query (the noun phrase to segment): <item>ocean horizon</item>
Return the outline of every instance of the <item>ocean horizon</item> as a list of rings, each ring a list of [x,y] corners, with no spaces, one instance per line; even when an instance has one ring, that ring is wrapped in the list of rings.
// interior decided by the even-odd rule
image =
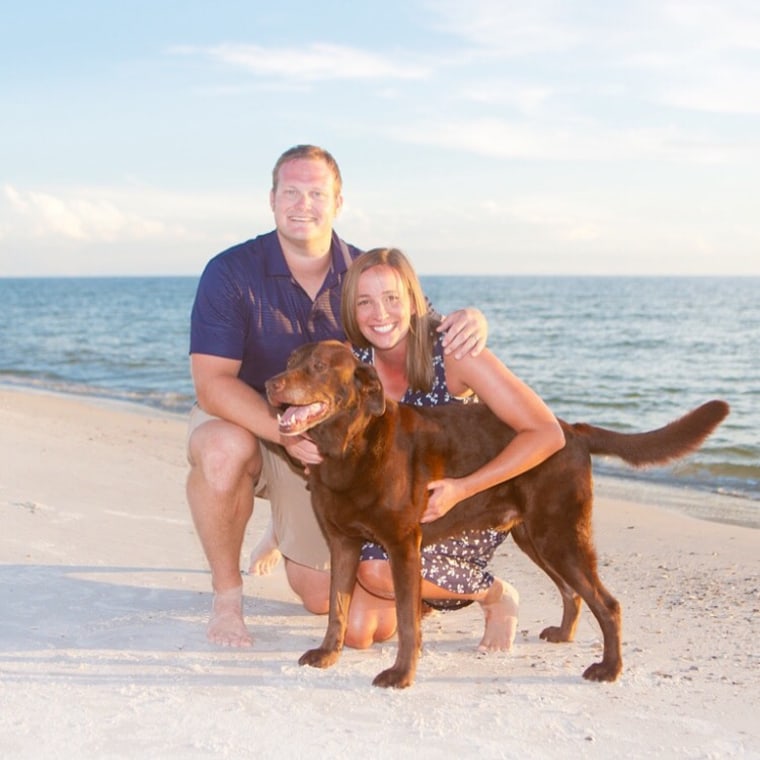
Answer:
[[[722,397],[732,406],[731,415],[696,454],[672,465],[640,471],[603,458],[595,460],[596,474],[668,487],[689,487],[739,501],[760,517],[760,335],[760,278],[683,276],[427,275],[421,277],[426,294],[441,313],[469,304],[481,308],[489,321],[489,348],[542,395],[554,412],[569,422],[584,421],[629,433],[659,427],[707,400]],[[131,277],[68,277],[0,278],[4,318],[0,327],[0,385],[136,404],[172,414],[186,415],[194,400],[188,357],[189,317],[198,277]]]

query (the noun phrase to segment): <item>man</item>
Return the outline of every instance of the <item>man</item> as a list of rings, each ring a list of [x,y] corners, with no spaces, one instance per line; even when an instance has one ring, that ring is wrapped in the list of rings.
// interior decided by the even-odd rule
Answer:
[[[340,293],[344,272],[360,250],[341,241],[332,226],[342,207],[342,182],[338,165],[328,152],[315,146],[300,145],[285,151],[275,164],[270,199],[276,230],[221,252],[208,263],[199,283],[191,319],[191,369],[197,400],[189,424],[187,496],[194,523],[211,570],[214,595],[207,635],[210,641],[224,646],[247,647],[253,642],[243,620],[240,557],[245,530],[253,509],[254,494],[270,499],[274,537],[284,558],[288,583],[310,612],[327,612],[329,585],[329,552],[311,508],[302,467],[320,460],[310,441],[280,436],[275,413],[265,400],[264,382],[283,369],[292,350],[303,343],[331,338],[346,340],[340,322]],[[448,352],[477,354],[485,345],[486,325],[478,310],[462,310],[447,316],[442,325]]]

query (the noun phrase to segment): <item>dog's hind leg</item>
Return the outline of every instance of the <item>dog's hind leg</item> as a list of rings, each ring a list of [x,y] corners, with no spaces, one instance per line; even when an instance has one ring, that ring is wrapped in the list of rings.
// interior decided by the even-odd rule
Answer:
[[[594,681],[615,681],[622,670],[621,636],[622,618],[620,605],[604,586],[598,576],[596,568],[596,556],[589,536],[582,532],[577,532],[574,540],[558,546],[556,539],[544,540],[534,535],[533,539],[536,550],[546,564],[564,583],[575,591],[587,605],[595,617],[601,629],[603,640],[603,656],[601,662],[591,664],[583,673],[584,678]],[[551,639],[551,629],[546,629],[550,632],[545,638]]]
[[[622,671],[621,630],[622,626],[622,616],[620,604],[604,586],[594,572],[591,581],[580,571],[576,576],[576,588],[596,618],[601,628],[603,639],[603,656],[601,662],[591,664],[583,673],[583,678],[594,681],[615,681]]]
[[[541,639],[554,643],[570,642],[574,640],[576,628],[580,615],[582,601],[580,596],[549,566],[545,563],[535,547],[525,524],[520,524],[511,529],[511,535],[518,546],[535,564],[547,574],[556,585],[562,599],[563,609],[562,619],[559,626],[550,626],[543,629],[540,635]]]
[[[331,573],[330,578],[330,593],[328,623],[324,638],[319,648],[308,650],[299,659],[299,664],[323,668],[329,667],[337,661],[344,642],[351,599],[356,580],[357,572],[363,540],[334,534],[330,540]]]

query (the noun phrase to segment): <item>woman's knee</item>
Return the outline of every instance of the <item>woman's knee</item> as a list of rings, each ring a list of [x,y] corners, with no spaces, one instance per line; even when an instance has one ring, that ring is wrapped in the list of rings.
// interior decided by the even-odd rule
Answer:
[[[347,647],[355,649],[367,649],[372,646],[375,640],[374,635],[374,627],[368,624],[367,618],[357,622],[349,621],[346,631],[344,643]]]
[[[356,649],[367,649],[377,642],[385,641],[394,635],[396,628],[396,622],[395,601],[376,597],[369,593],[358,583],[354,592],[349,610],[346,633],[344,642],[346,646]]]
[[[317,570],[291,561],[286,558],[285,563],[287,580],[294,593],[300,598],[305,609],[312,614],[326,614],[329,609],[329,572]]]
[[[394,597],[394,590],[392,576],[389,562],[384,560],[366,560],[359,563],[357,574],[357,580],[369,593],[379,597],[390,598]]]

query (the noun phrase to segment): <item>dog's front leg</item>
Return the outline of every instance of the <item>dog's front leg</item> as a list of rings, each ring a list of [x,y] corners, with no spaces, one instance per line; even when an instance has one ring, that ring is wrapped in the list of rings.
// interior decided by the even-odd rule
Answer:
[[[355,584],[362,543],[361,539],[353,539],[342,536],[333,536],[329,542],[331,563],[329,612],[327,629],[321,647],[306,651],[299,659],[299,664],[323,668],[329,667],[337,661],[344,642],[350,603]]]
[[[394,547],[386,546],[390,561],[396,601],[396,609],[398,628],[398,650],[396,660],[393,666],[378,674],[373,681],[374,685],[383,687],[406,688],[413,683],[421,645],[420,621],[421,613],[421,584],[420,531],[408,538]]]

